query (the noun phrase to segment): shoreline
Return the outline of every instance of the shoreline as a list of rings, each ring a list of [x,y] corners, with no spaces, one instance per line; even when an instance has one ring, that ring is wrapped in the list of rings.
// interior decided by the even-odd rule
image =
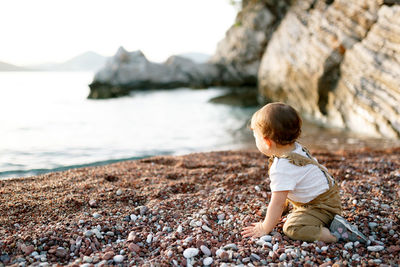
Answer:
[[[399,238],[400,147],[380,150],[368,148],[332,151],[311,149],[313,155],[329,169],[341,186],[341,194],[345,217],[374,240],[368,245],[381,251],[370,251],[368,247],[361,244],[348,244],[341,242],[332,245],[292,241],[282,234],[282,221],[271,235],[269,243],[279,248],[273,253],[268,245],[257,240],[241,239],[240,229],[249,223],[260,220],[270,196],[266,157],[255,150],[243,150],[196,153],[180,156],[158,156],[131,161],[124,161],[101,166],[81,168],[29,177],[0,180],[0,266],[23,262],[27,265],[52,264],[98,266],[121,264],[125,266],[154,264],[164,266],[176,264],[183,266],[190,261],[192,265],[199,265],[207,257],[201,249],[191,260],[184,257],[184,251],[188,248],[208,248],[215,265],[224,263],[264,265],[263,263],[280,263],[279,259],[294,264],[346,264],[359,263],[394,265],[399,263],[400,242]]]

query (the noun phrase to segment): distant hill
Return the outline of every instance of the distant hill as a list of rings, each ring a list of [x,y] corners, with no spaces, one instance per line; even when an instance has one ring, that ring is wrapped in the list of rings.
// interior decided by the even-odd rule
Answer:
[[[201,53],[193,52],[191,53],[186,53],[178,54],[178,56],[180,56],[191,59],[192,60],[197,63],[204,63],[208,61],[211,57],[211,55]]]
[[[7,63],[3,62],[0,61],[0,71],[26,71],[30,70],[30,69],[22,67],[21,67]]]
[[[65,62],[61,63],[47,63],[38,65],[30,66],[30,68],[43,71],[96,71],[100,69],[105,63],[108,58],[94,52],[88,51],[73,58]]]

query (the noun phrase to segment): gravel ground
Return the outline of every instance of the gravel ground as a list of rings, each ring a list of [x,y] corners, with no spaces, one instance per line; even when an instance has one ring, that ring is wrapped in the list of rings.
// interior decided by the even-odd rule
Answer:
[[[278,266],[396,266],[400,264],[399,214],[400,182],[400,148],[373,150],[368,149],[330,152],[321,150],[313,150],[314,154],[335,176],[340,185],[345,217],[365,233],[370,239],[369,244],[347,243],[325,244],[321,242],[308,243],[289,240],[282,232],[283,219],[272,234],[258,239],[243,239],[239,233],[244,226],[263,219],[263,214],[270,197],[266,157],[256,151],[235,151],[200,153],[181,156],[163,156],[96,167],[78,169],[27,178],[0,181],[0,266],[46,266],[50,265],[95,266],[117,265],[124,266],[200,266],[204,265],[221,266],[243,265],[252,266],[274,265]]]

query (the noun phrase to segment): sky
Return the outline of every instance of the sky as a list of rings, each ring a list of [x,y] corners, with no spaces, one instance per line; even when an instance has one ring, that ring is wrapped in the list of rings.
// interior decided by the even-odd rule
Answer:
[[[149,60],[160,62],[164,61],[171,55],[190,52],[198,52],[208,54],[214,54],[218,42],[224,38],[226,32],[233,23],[237,12],[236,8],[228,0],[81,0],[2,0],[0,4],[0,61],[22,66],[53,62],[62,62],[87,51],[93,51],[105,56],[112,56],[121,45],[129,51],[141,50]]]

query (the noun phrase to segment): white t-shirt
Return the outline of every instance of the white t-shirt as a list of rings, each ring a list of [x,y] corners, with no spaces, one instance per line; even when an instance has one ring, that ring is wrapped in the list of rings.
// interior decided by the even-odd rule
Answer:
[[[270,168],[270,181],[271,179],[270,187],[272,192],[277,191],[289,191],[288,196],[289,199],[297,202],[308,203],[319,195],[327,191],[329,187],[327,180],[324,174],[319,168],[318,166],[311,164],[304,166],[297,166],[289,162],[289,160],[284,158],[275,158]],[[295,142],[295,148],[292,152],[308,157],[306,153],[302,150],[302,146]]]

